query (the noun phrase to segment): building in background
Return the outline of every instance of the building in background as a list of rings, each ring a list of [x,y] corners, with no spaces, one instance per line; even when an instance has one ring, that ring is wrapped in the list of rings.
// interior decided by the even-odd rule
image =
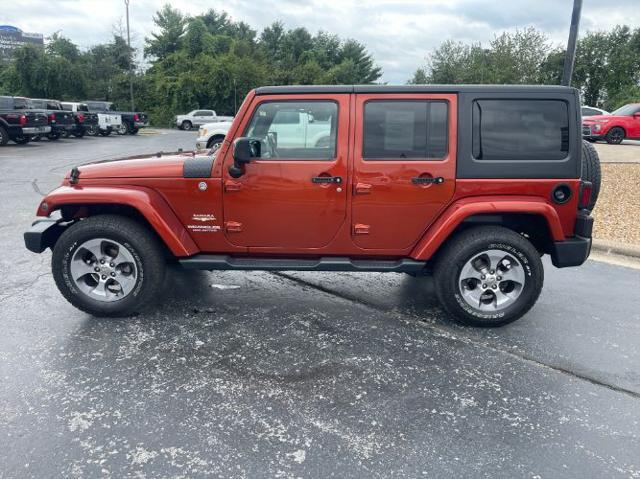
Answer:
[[[0,58],[9,58],[15,49],[25,44],[33,44],[43,46],[44,44],[44,39],[42,34],[36,33],[29,33],[21,31],[19,28],[7,25],[0,25]]]

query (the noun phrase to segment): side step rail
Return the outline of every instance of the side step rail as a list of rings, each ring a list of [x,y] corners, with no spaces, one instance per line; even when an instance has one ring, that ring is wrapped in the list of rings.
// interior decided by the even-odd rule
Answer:
[[[389,260],[362,260],[343,257],[326,257],[311,259],[288,259],[266,258],[235,257],[227,255],[218,255],[200,254],[188,258],[180,259],[179,262],[185,269],[212,270],[254,270],[277,271],[338,271],[383,272],[418,272],[425,268],[426,262],[411,259]]]

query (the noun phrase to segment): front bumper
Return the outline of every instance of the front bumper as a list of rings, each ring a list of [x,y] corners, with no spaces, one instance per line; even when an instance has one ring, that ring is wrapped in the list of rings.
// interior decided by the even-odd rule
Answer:
[[[196,149],[199,150],[203,150],[207,149],[207,140],[197,140],[196,143]]]
[[[551,256],[553,265],[559,268],[577,266],[583,264],[589,256],[592,244],[592,238],[593,218],[587,212],[580,212],[576,220],[575,229],[575,234],[572,238],[552,243]]]
[[[23,127],[22,129],[22,133],[28,135],[33,135],[46,134],[51,132],[51,127],[49,126],[41,126],[37,127]]]
[[[45,249],[54,245],[66,227],[67,226],[63,224],[58,220],[46,218],[36,220],[28,230],[24,234],[24,241],[27,249],[35,253],[42,253]]]

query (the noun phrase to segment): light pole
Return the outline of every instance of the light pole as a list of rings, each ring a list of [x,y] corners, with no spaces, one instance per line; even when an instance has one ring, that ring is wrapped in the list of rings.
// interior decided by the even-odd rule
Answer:
[[[133,112],[134,109],[133,83],[132,57],[131,53],[130,34],[129,11],[129,4],[130,0],[124,0],[126,7],[126,16],[127,36],[128,54],[129,76],[130,102],[130,107]]]
[[[568,43],[565,58],[561,85],[570,86],[574,66],[577,43],[577,39],[581,14],[582,4],[582,0],[574,0]]]

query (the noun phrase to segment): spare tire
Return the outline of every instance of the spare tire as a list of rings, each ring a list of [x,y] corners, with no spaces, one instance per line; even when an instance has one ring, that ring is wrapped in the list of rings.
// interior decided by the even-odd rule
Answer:
[[[586,141],[583,141],[582,150],[582,179],[591,183],[592,185],[592,191],[590,203],[587,208],[592,211],[598,199],[601,183],[601,170],[599,157],[594,145]]]

